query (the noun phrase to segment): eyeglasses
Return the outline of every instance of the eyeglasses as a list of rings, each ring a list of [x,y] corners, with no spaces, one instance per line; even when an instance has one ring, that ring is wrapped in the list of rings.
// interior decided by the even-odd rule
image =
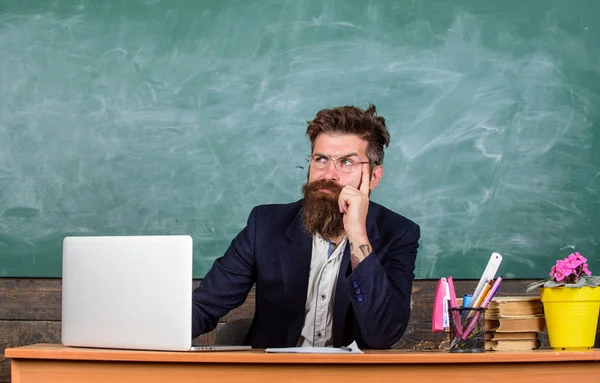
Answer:
[[[328,168],[330,165],[330,163],[333,159],[335,167],[339,171],[345,173],[351,173],[355,171],[361,164],[370,164],[372,161],[357,161],[345,156],[333,157],[329,156],[325,154],[312,154],[307,157],[307,161],[314,164],[315,168],[319,170],[323,170]]]

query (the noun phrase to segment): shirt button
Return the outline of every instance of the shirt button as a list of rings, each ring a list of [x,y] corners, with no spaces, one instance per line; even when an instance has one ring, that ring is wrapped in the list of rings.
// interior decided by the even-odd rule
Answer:
[[[356,294],[361,294],[362,292],[360,288],[356,288],[355,291]]]
[[[321,332],[318,332],[317,334],[317,338],[321,338],[322,336]]]
[[[321,297],[322,300],[325,300],[326,299],[326,295],[324,294],[322,294]]]
[[[358,285],[359,287],[358,280],[357,282],[356,280],[352,282],[352,285],[354,288],[358,288]]]
[[[357,299],[359,302],[363,302],[364,300],[364,295],[359,295],[358,294]]]

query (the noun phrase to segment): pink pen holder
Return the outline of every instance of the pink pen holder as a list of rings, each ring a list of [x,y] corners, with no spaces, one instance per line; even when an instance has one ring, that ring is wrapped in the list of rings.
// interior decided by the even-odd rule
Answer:
[[[451,341],[449,351],[453,353],[476,353],[485,352],[485,308],[461,307],[456,308],[449,308],[450,328],[450,337]]]

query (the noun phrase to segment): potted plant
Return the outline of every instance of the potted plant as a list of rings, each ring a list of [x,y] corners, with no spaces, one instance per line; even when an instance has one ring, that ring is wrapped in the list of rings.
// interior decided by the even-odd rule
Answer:
[[[536,288],[541,288],[541,300],[543,304],[550,346],[555,349],[578,350],[592,348],[594,344],[600,306],[600,277],[594,276],[588,268],[587,259],[578,252],[571,254],[562,260],[558,260],[551,270],[548,279],[533,283],[527,287],[528,293]]]

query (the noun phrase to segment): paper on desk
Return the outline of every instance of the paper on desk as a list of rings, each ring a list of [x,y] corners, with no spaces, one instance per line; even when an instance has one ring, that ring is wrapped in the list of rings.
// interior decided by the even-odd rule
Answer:
[[[348,346],[342,348],[324,347],[297,347],[275,348],[267,348],[264,352],[275,353],[295,353],[318,354],[363,354],[363,351],[360,350],[355,341]]]

